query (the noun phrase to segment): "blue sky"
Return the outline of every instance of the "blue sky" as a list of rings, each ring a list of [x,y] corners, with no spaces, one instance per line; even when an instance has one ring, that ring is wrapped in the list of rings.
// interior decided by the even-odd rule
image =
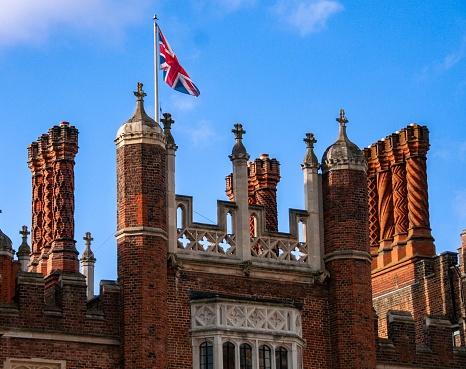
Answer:
[[[135,104],[133,93],[139,80],[147,93],[146,110],[153,116],[154,106],[152,15],[157,12],[160,26],[182,64],[202,93],[198,99],[173,91],[161,81],[159,97],[163,111],[173,113],[173,134],[178,145],[176,175],[177,193],[194,196],[195,221],[216,220],[216,200],[226,200],[224,177],[231,172],[230,152],[235,139],[230,131],[240,121],[245,129],[244,143],[252,159],[265,152],[280,161],[282,178],[278,188],[280,231],[288,231],[288,208],[303,208],[303,176],[300,166],[305,153],[304,134],[312,131],[317,139],[316,150],[318,158],[337,137],[339,108],[345,108],[350,139],[362,148],[414,122],[429,126],[431,149],[428,155],[429,194],[432,231],[438,251],[456,250],[460,243],[459,233],[466,227],[466,81],[466,1],[413,1],[255,0],[185,0],[173,1],[121,0],[44,0],[37,2],[22,0],[3,0],[0,4],[0,104],[2,135],[0,150],[0,210],[0,228],[11,237],[16,250],[21,240],[18,232],[23,224],[30,226],[31,175],[27,165],[27,145],[60,121],[68,121],[79,129],[79,152],[76,158],[76,238],[78,250],[84,251],[84,233],[89,230],[94,238],[93,247],[97,260],[96,279],[116,279],[116,186],[114,138],[119,126],[132,116]]]

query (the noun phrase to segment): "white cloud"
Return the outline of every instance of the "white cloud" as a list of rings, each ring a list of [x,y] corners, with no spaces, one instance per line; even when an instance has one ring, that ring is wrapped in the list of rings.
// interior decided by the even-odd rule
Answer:
[[[218,0],[215,2],[219,4],[222,6],[227,10],[231,11],[235,11],[243,7],[245,7],[253,5],[256,3],[256,0]]]
[[[182,94],[175,92],[170,98],[171,106],[176,109],[184,111],[192,110],[194,107],[196,98],[190,95]]]
[[[456,212],[458,217],[465,219],[466,217],[466,208],[464,205],[466,202],[466,190],[462,190],[464,191],[458,191],[455,193],[454,200],[453,199],[452,205]]]
[[[327,20],[333,15],[343,10],[344,8],[342,4],[337,1],[331,0],[279,0],[276,4],[273,9],[278,16],[284,21],[299,31],[302,36],[312,33],[318,32],[325,28]]]
[[[239,10],[243,8],[254,6],[257,2],[257,0],[196,0],[192,2],[192,5],[197,12],[201,12],[205,13],[206,11],[218,17],[218,16],[222,17],[228,14]]]
[[[135,0],[43,0],[0,0],[0,45],[14,45],[20,43],[39,43],[45,41],[54,32],[62,32],[70,30],[89,33],[93,36],[118,35],[125,26],[138,20],[146,9],[147,1]]]
[[[443,70],[448,70],[455,66],[457,64],[465,57],[466,47],[466,36],[464,36],[460,47],[457,51],[450,54],[445,57],[441,66]]]
[[[218,139],[216,132],[212,129],[211,122],[207,120],[201,120],[196,126],[192,125],[183,129],[183,134],[187,135],[194,146],[203,146],[211,144]]]

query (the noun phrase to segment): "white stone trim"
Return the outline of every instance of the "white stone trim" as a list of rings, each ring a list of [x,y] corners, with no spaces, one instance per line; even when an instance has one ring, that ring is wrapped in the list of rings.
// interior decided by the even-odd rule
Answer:
[[[0,329],[0,334],[4,337],[27,339],[42,340],[48,340],[80,343],[97,344],[118,346],[120,343],[119,339],[115,338],[94,336],[67,334],[58,333],[40,332],[21,330],[16,330]]]
[[[4,369],[37,369],[66,369],[66,361],[62,360],[51,360],[41,359],[37,358],[27,359],[7,358],[4,364]]]
[[[352,250],[338,250],[327,254],[323,257],[325,262],[329,262],[333,260],[348,259],[366,260],[370,263],[372,262],[372,258],[368,252]]]
[[[139,226],[137,227],[130,227],[124,228],[116,232],[115,236],[117,240],[123,237],[128,236],[157,236],[162,238],[167,241],[168,237],[167,232],[164,230],[159,228],[147,227],[143,226]]]

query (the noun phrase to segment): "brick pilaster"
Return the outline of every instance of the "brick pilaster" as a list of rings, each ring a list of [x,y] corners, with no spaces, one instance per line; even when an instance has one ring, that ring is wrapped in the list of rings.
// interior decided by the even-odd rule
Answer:
[[[167,235],[167,215],[166,154],[165,139],[160,126],[144,112],[142,84],[138,84],[136,114],[121,127],[117,134],[117,188],[118,230],[117,235],[118,269],[118,279],[121,291],[121,324],[122,360],[124,369],[135,368],[166,368],[168,364],[166,355],[167,327],[167,254],[168,250]]]
[[[376,365],[374,320],[372,304],[371,281],[371,262],[368,227],[367,164],[363,154],[355,144],[350,141],[346,135],[346,120],[343,109],[340,113],[340,134],[336,142],[326,150],[322,159],[323,175],[322,183],[323,191],[325,260],[326,269],[330,272],[329,290],[330,334],[332,349],[332,368],[374,369]]]

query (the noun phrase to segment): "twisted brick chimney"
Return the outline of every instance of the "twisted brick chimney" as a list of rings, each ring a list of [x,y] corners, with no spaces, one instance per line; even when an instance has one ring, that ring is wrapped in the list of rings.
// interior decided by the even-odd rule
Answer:
[[[37,142],[31,143],[28,148],[28,164],[32,174],[32,226],[31,233],[32,255],[29,267],[29,271],[42,273],[45,277],[55,270],[66,272],[79,272],[78,253],[75,246],[74,233],[74,158],[78,151],[78,130],[67,122],[61,122],[59,126],[52,127],[47,133],[39,137]]]
[[[426,163],[429,146],[429,133],[427,127],[416,124],[411,125],[373,144],[368,148],[364,149],[364,154],[368,162],[368,181],[369,225],[371,249],[371,255],[378,261],[372,266],[379,269],[415,255],[426,256],[435,256],[435,249],[431,233],[429,217]]]

